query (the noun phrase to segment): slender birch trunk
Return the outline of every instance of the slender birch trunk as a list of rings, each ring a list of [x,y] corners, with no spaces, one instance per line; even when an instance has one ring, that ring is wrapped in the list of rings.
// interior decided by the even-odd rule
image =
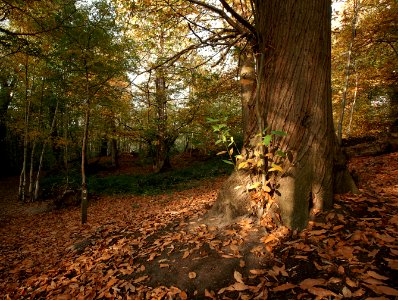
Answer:
[[[43,161],[45,150],[47,144],[51,138],[51,133],[53,130],[55,126],[57,113],[58,112],[59,102],[58,98],[57,97],[56,109],[55,107],[54,115],[52,121],[50,130],[50,134],[44,142],[42,148],[42,150],[40,156],[38,168],[36,176],[35,184],[35,188],[34,192],[33,199],[36,200],[38,199],[39,191],[40,179],[40,175],[43,163]]]
[[[355,38],[356,32],[356,27],[358,16],[360,5],[359,1],[354,1],[354,15],[352,21],[352,27],[351,38],[349,46],[348,53],[346,68],[345,82],[343,90],[341,105],[341,110],[339,119],[338,124],[338,130],[337,134],[338,142],[341,146],[342,138],[342,128],[345,114],[345,110],[347,94],[348,87],[349,83],[351,64],[351,60],[353,44]]]
[[[87,64],[85,68],[86,74],[86,103],[84,123],[84,127],[82,143],[81,167],[82,185],[81,208],[81,221],[84,225],[87,221],[88,196],[87,182],[86,173],[86,154],[88,137],[88,133],[90,113],[90,106],[89,83],[89,76]]]
[[[33,181],[34,163],[34,158],[36,146],[36,142],[34,139],[32,146],[30,158],[30,163],[29,180],[28,193],[29,201],[32,201],[33,199]]]
[[[356,103],[358,87],[358,73],[356,73],[355,86],[355,88],[354,95],[350,112],[349,124],[348,125],[347,132],[347,136],[349,136],[350,135],[352,122],[354,109]]]
[[[26,170],[28,151],[28,129],[29,125],[30,109],[31,103],[29,95],[29,88],[28,67],[29,59],[26,55],[25,68],[25,121],[24,136],[23,149],[24,147],[23,154],[23,163],[21,172],[20,176],[18,196],[18,199],[23,202],[25,201],[26,174]]]

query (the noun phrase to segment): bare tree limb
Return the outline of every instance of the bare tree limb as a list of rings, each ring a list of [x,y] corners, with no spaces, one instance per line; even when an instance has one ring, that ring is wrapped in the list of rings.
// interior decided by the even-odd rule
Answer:
[[[241,24],[245,27],[254,35],[256,35],[256,31],[255,27],[251,24],[244,18],[239,14],[224,0],[219,0],[225,9]]]

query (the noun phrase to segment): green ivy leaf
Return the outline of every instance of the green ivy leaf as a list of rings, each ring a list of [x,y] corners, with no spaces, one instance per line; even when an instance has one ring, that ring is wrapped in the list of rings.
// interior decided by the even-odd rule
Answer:
[[[276,153],[276,155],[278,155],[284,158],[286,157],[286,153],[285,152],[281,150],[277,150]]]
[[[269,146],[270,143],[272,138],[272,135],[266,135],[263,140],[263,144],[266,146]]]
[[[234,165],[232,161],[227,160],[223,160],[223,162],[228,163],[226,164]]]
[[[287,133],[286,132],[275,130],[277,131],[271,131],[271,135],[272,134],[280,136],[287,136]]]

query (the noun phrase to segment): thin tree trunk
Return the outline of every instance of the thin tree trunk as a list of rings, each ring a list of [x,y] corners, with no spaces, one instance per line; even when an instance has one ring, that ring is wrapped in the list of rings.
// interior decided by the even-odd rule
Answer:
[[[30,109],[31,103],[29,95],[29,86],[28,69],[28,65],[29,59],[26,55],[25,70],[25,106],[26,104],[25,111],[25,126],[24,130],[23,155],[23,164],[20,176],[18,196],[19,200],[23,202],[25,201],[26,175],[26,170],[28,151],[28,129],[29,125]]]
[[[116,127],[115,120],[113,120],[112,123],[113,128],[112,132],[111,143],[111,161],[112,167],[117,168],[119,164],[118,163],[118,145],[116,137]]]
[[[81,167],[82,185],[81,208],[81,221],[84,225],[87,221],[88,197],[87,181],[86,174],[86,155],[88,137],[88,133],[90,114],[90,106],[89,75],[88,70],[86,65],[86,103],[84,123],[84,127],[82,143]]]
[[[47,144],[51,138],[51,132],[52,132],[56,122],[56,118],[58,111],[59,101],[57,97],[56,109],[55,107],[55,109],[51,125],[50,131],[50,135],[45,140],[43,144],[42,149],[40,156],[38,168],[36,176],[35,185],[35,189],[33,199],[36,201],[38,198],[40,186],[40,175],[43,163],[43,161],[45,150]]]
[[[352,123],[354,110],[357,98],[358,86],[358,73],[356,73],[355,86],[354,96],[353,99],[351,107],[350,114],[349,122],[347,130],[347,136],[350,136]]]
[[[30,163],[29,180],[28,193],[29,201],[32,201],[33,199],[33,188],[34,182],[33,178],[34,164],[34,158],[36,145],[36,141],[34,139],[31,151],[30,159]]]
[[[345,113],[346,101],[350,75],[351,63],[352,50],[355,37],[356,33],[356,27],[358,16],[360,6],[359,1],[354,0],[354,15],[352,21],[352,29],[350,42],[348,50],[348,54],[346,68],[345,83],[343,89],[341,104],[341,110],[339,119],[338,124],[338,128],[337,135],[339,144],[341,145],[342,139],[342,130]]]
[[[66,176],[65,174],[66,185],[66,189],[68,189],[69,185],[69,159],[68,144],[68,140],[69,120],[68,107],[66,107],[63,120],[64,120],[64,125],[63,123],[64,129],[64,139],[65,143],[64,148],[64,164],[65,170]]]
[[[157,172],[161,172],[170,167],[170,164],[168,160],[167,133],[167,108],[166,87],[165,78],[162,70],[157,70],[156,81],[155,83],[156,87],[156,97],[157,119],[157,140],[156,149],[155,168]]]

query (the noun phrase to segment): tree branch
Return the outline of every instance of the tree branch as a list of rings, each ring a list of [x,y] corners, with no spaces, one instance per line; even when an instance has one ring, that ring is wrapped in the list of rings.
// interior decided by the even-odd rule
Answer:
[[[228,24],[237,30],[241,33],[244,33],[245,31],[241,26],[232,19],[222,10],[214,6],[198,0],[186,0],[189,2],[198,5],[216,13],[222,17]]]
[[[251,24],[244,18],[240,15],[224,0],[219,0],[223,6],[239,23],[245,27],[254,35],[256,35],[256,31],[255,27]]]

